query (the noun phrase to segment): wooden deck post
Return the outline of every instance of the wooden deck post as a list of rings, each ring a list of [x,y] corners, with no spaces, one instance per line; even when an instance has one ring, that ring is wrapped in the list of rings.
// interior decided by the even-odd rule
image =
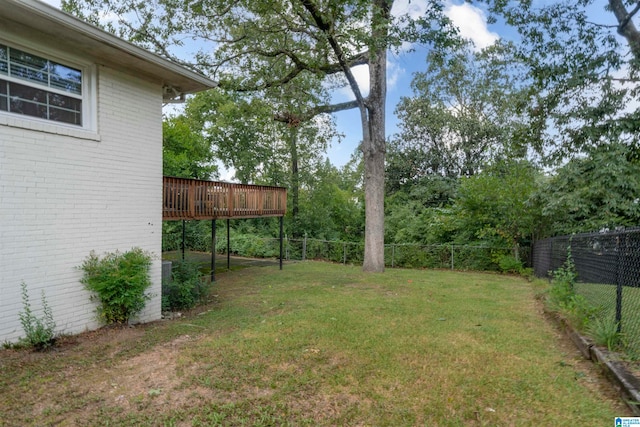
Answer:
[[[279,216],[279,230],[280,250],[279,269],[282,270],[283,268],[283,216]]]
[[[211,267],[210,278],[212,283],[215,282],[215,269],[216,261],[215,263],[216,251],[216,220],[212,218],[212,230],[211,234],[212,242]]]
[[[185,232],[186,226],[185,224],[186,222],[183,218],[182,223],[182,242],[181,246],[182,252],[182,260],[184,263],[185,259],[185,248],[186,244],[185,243]]]

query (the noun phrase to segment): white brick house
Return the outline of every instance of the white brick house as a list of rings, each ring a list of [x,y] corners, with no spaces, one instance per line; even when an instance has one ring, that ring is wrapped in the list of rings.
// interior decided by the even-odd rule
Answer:
[[[213,87],[212,81],[113,36],[37,0],[0,0],[0,342],[13,341],[24,335],[18,316],[22,308],[20,284],[26,282],[33,310],[39,314],[42,289],[52,310],[59,332],[74,333],[98,327],[94,305],[80,282],[81,273],[77,268],[92,250],[101,253],[140,247],[157,255],[152,268],[153,296],[139,320],[146,321],[160,319],[162,200],[162,104],[171,98]]]

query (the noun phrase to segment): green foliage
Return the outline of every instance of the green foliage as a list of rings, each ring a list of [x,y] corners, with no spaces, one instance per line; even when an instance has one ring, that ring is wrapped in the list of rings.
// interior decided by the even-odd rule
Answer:
[[[631,150],[627,145],[615,143],[589,150],[586,156],[573,159],[557,170],[555,174],[541,186],[536,197],[540,199],[540,203],[543,207],[542,212],[544,220],[549,223],[556,234],[566,234],[598,230],[605,228],[613,229],[617,226],[627,226],[640,224],[640,163],[633,159]]]
[[[521,260],[512,255],[499,254],[496,258],[497,258],[497,263],[499,267],[501,272],[506,273],[514,273],[519,274],[523,272],[523,264]]]
[[[623,335],[619,330],[619,323],[609,317],[595,317],[587,324],[587,332],[597,345],[605,346],[608,350],[613,351],[617,349],[623,342]]]
[[[302,189],[300,193],[300,212],[296,220],[294,237],[305,235],[311,238],[334,240],[360,241],[363,235],[364,223],[363,194],[358,187],[358,183],[354,183],[350,174],[357,174],[347,166],[343,170],[339,170],[327,161],[316,164],[314,168],[315,172],[313,177],[309,177],[306,188]]]
[[[559,160],[593,147],[610,143],[623,142],[637,151],[640,142],[639,111],[636,103],[638,88],[637,75],[640,63],[640,48],[637,29],[633,24],[635,11],[626,11],[627,7],[633,8],[636,3],[620,0],[601,2],[590,0],[537,3],[516,1],[490,0],[491,11],[501,16],[505,23],[514,27],[519,33],[518,57],[528,65],[530,77],[535,85],[525,106],[530,119],[529,134],[540,136],[541,144],[536,147],[541,154],[553,160]],[[625,18],[629,25],[623,24]]]
[[[172,280],[167,283],[163,282],[162,287],[162,311],[186,310],[192,308],[205,296],[206,288],[203,284],[202,280],[202,274],[197,263],[185,261],[172,262]]]
[[[217,174],[217,168],[215,164],[210,144],[201,134],[195,131],[193,123],[184,116],[177,116],[166,119],[163,123],[163,175],[176,177],[202,179],[209,179]]]
[[[577,277],[575,266],[570,255],[570,253],[562,267],[553,272],[552,285],[550,289],[550,301],[554,306],[559,307],[569,304],[572,298],[575,294],[574,287]]]
[[[132,2],[125,0],[65,0],[62,5],[64,9],[90,20],[99,18],[106,9],[123,18],[117,25],[120,35],[135,43],[143,44],[180,63],[190,63],[191,67],[216,80],[222,89],[245,94],[251,91],[255,96],[247,102],[263,110],[262,99],[273,100],[265,106],[271,114],[257,114],[257,120],[283,123],[290,128],[315,119],[321,125],[313,127],[317,134],[328,128],[324,114],[356,108],[361,112],[366,187],[370,225],[364,230],[367,240],[379,246],[366,252],[364,268],[372,271],[382,271],[384,186],[382,173],[386,143],[385,120],[387,50],[399,52],[406,43],[420,43],[441,51],[458,41],[456,30],[446,16],[439,1],[429,0],[416,20],[408,13],[392,14],[393,2],[335,1],[331,2],[281,1],[258,2],[251,0],[197,2],[190,8],[176,1],[148,2]],[[271,153],[278,154],[284,138],[271,138],[272,132],[255,132],[254,117],[247,118],[231,113],[225,120],[233,123],[233,127],[218,126],[218,118],[225,115],[221,108],[205,108],[207,120],[201,122],[206,133],[221,133],[226,147],[244,157],[243,166],[253,163],[256,167],[236,168],[237,176],[268,170],[278,156],[262,161],[265,157],[251,156],[251,147],[272,148]],[[356,65],[368,65],[370,72],[368,94],[364,94],[352,70]],[[335,89],[346,86],[352,91],[354,102],[331,103]],[[190,38],[200,47],[192,58],[178,58],[173,52],[185,53],[181,43]],[[298,155],[291,149],[292,186],[298,189],[296,172]],[[283,175],[265,173],[273,186],[281,182]],[[233,103],[223,103],[233,111]],[[308,138],[309,144],[320,139]]]
[[[211,251],[211,221],[185,221],[185,246],[189,249],[199,251]],[[169,251],[180,250],[182,246],[182,221],[163,221],[162,251]],[[226,229],[222,221],[217,221],[217,229],[219,233]]]
[[[279,243],[274,239],[266,239],[256,235],[244,234],[234,234],[231,238],[231,251],[236,254],[248,257],[264,258],[279,257]],[[226,241],[221,241],[225,248],[226,250]]]
[[[151,297],[144,292],[151,286],[149,271],[152,261],[152,255],[139,248],[135,248],[123,253],[117,252],[107,253],[101,258],[92,251],[79,268],[84,272],[81,281],[89,291],[94,293],[93,297],[101,303],[97,309],[99,319],[108,324],[118,323],[122,324],[127,323],[144,308],[146,302]]]
[[[567,316],[569,322],[579,329],[584,330],[595,317],[600,310],[596,307],[592,306],[584,296],[576,294],[574,289],[577,278],[575,266],[569,253],[567,259],[562,267],[553,272],[553,276],[551,286],[549,292],[549,302],[552,309],[558,311]]]
[[[512,247],[518,244],[524,244],[537,235],[539,223],[539,209],[533,202],[532,196],[536,188],[539,172],[531,163],[524,161],[506,161],[496,163],[480,174],[461,180],[457,198],[453,207],[457,228],[457,242],[462,243],[480,241],[495,246],[505,246]]]
[[[438,51],[431,51],[427,58],[426,71],[415,74],[412,83],[414,96],[402,98],[396,112],[400,119],[400,133],[391,141],[387,165],[387,188],[392,191],[409,182],[415,182],[427,176],[439,176],[451,178],[476,175],[490,162],[501,156],[521,158],[525,152],[514,144],[514,134],[524,125],[516,109],[521,96],[523,82],[514,79],[518,63],[512,56],[512,46],[498,43],[480,52],[474,52],[472,44],[462,45],[445,53]]]
[[[40,351],[44,350],[54,345],[56,337],[55,330],[56,326],[50,306],[46,302],[44,290],[42,290],[41,299],[42,303],[43,317],[37,317],[32,310],[27,290],[26,284],[22,282],[21,287],[23,311],[19,313],[19,318],[26,336],[20,341],[23,343]]]

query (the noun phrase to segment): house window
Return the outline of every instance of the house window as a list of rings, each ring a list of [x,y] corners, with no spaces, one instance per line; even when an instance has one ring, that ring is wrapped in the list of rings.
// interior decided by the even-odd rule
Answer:
[[[4,111],[72,125],[83,126],[83,74],[81,70],[19,49],[0,44],[0,111]]]

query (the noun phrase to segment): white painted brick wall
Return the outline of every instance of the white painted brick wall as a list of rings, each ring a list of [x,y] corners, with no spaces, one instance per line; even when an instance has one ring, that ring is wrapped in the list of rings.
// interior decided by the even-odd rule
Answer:
[[[41,131],[6,125],[9,121],[0,122],[0,341],[14,341],[24,335],[18,315],[22,308],[20,285],[23,280],[28,287],[32,308],[41,316],[41,290],[44,290],[60,333],[75,333],[100,326],[96,319],[95,306],[79,281],[81,273],[77,268],[93,249],[99,254],[116,250],[126,251],[136,246],[154,253],[156,258],[151,271],[153,297],[140,317],[141,322],[160,319],[161,297],[162,164],[161,86],[102,67],[98,67],[98,138],[81,138],[50,133],[56,126],[43,126]]]

